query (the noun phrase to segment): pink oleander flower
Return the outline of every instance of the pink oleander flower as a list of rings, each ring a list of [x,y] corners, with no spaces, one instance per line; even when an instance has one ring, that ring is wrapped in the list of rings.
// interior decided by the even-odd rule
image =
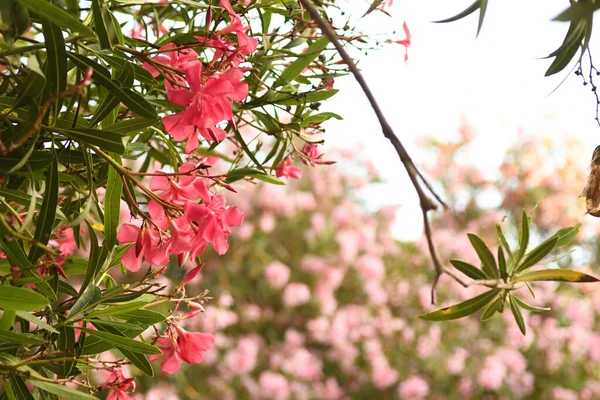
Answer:
[[[136,388],[134,378],[125,378],[121,369],[119,368],[112,371],[112,372],[103,386],[105,388],[109,389],[109,393],[106,398],[106,400],[133,400],[135,399],[126,392],[130,390],[134,392]]]
[[[203,203],[199,204],[190,202],[184,206],[184,213],[187,219],[199,223],[196,235],[192,241],[192,248],[200,248],[204,244],[211,243],[219,255],[225,254],[228,249],[228,236],[231,232],[231,226],[240,226],[243,222],[244,217],[241,211],[236,207],[227,207],[225,199],[222,195],[215,195],[211,197],[203,197]],[[192,259],[197,256],[195,250],[192,254]]]
[[[408,48],[411,44],[411,34],[405,21],[403,24],[403,29],[405,33],[405,39],[396,41],[396,43],[397,43],[404,46],[405,48],[405,55],[404,60],[405,58],[405,64],[408,60]]]
[[[302,176],[302,171],[300,168],[291,166],[292,162],[290,158],[287,158],[279,164],[275,169],[276,177],[280,177],[284,176],[290,178],[300,179]]]
[[[178,46],[173,43],[168,43],[160,48],[160,53],[151,59],[155,62],[176,69],[183,69],[187,63],[197,59],[198,55],[194,50],[187,48],[177,50]],[[147,62],[143,62],[143,67],[151,73],[154,78],[160,75],[160,73],[154,66]],[[168,80],[164,82],[168,85]],[[172,74],[173,77],[178,75]],[[166,51],[171,49],[173,51]]]
[[[267,371],[260,374],[259,381],[259,385],[261,393],[264,398],[276,400],[281,400],[288,399],[290,395],[290,390],[289,383],[286,378],[282,375],[278,373]]]
[[[219,5],[226,9],[230,16],[231,22],[228,26],[217,33],[219,35],[223,35],[229,33],[235,33],[238,40],[238,45],[237,49],[243,54],[248,55],[252,53],[256,50],[258,43],[256,39],[250,37],[245,33],[250,27],[246,25],[240,16],[234,12],[231,5],[228,0],[220,0]]]
[[[296,307],[302,305],[306,303],[310,300],[310,290],[308,286],[302,283],[290,283],[284,291],[283,296],[283,301],[286,306],[291,307]]]
[[[416,376],[412,376],[402,382],[399,388],[398,393],[399,397],[406,400],[418,400],[426,398],[429,393],[429,387],[427,383],[423,378]]]
[[[174,104],[186,106],[185,110],[163,118],[163,124],[167,132],[178,141],[188,140],[185,150],[188,154],[198,146],[198,134],[210,141],[220,141],[227,135],[224,130],[214,127],[218,123],[225,120],[231,120],[233,116],[231,105],[231,101],[242,101],[248,94],[248,85],[242,81],[244,72],[231,66],[225,73],[212,75],[207,78],[202,77],[202,64],[198,62],[186,66],[186,78],[189,88],[167,88],[169,100]]]
[[[141,228],[135,225],[129,224],[123,224],[120,228],[117,234],[117,239],[120,244],[131,243],[136,243],[126,251],[121,260],[123,264],[129,271],[134,272],[138,271],[141,267],[142,257],[152,266],[163,266],[167,264],[169,256],[168,257],[169,244],[163,242],[160,234],[156,228],[147,224],[143,224]]]
[[[213,334],[198,332],[189,332],[179,326],[175,326],[175,337],[170,330],[166,337],[162,337],[158,339],[160,350],[164,353],[161,355],[151,355],[148,360],[153,361],[165,356],[161,363],[161,369],[165,372],[172,374],[176,373],[180,367],[180,362],[182,361],[188,364],[198,364],[202,362],[204,358],[204,352],[208,351],[213,345],[215,340]]]
[[[289,280],[290,274],[290,269],[284,264],[278,261],[274,261],[265,268],[265,275],[269,284],[274,288],[279,289],[283,288]]]
[[[205,178],[200,177],[197,172],[192,172],[198,165],[193,162],[185,162],[178,170],[179,173],[191,173],[188,175],[180,175],[176,177],[166,175],[157,175],[153,176],[150,182],[150,189],[155,192],[159,192],[159,197],[164,200],[171,203],[182,206],[191,200],[196,200],[210,197],[209,190],[209,186]],[[157,216],[161,211],[155,210]],[[160,208],[155,201],[154,204]]]

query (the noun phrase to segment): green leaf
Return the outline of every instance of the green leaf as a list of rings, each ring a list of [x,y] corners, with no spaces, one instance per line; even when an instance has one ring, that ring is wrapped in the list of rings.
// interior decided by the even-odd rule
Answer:
[[[61,129],[60,133],[73,139],[80,141],[85,144],[95,145],[105,150],[119,154],[125,154],[125,142],[127,137],[119,133],[103,130],[87,128],[76,128],[74,129]]]
[[[120,174],[112,166],[109,167],[104,204],[104,244],[108,251],[111,251],[116,244],[117,229],[120,219],[121,194],[123,185]]]
[[[6,32],[3,32],[3,36],[8,45],[12,46],[15,40],[23,34],[31,24],[28,13],[26,8],[17,2],[17,0],[2,0],[0,3],[0,16],[6,28]]]
[[[328,99],[332,97],[338,93],[339,89],[334,89],[330,90],[326,90],[310,92],[303,93],[293,94],[282,93],[274,95],[269,102],[273,104],[286,105],[290,105],[290,106],[306,104],[323,101]]]
[[[483,266],[483,270],[487,276],[491,278],[498,279],[498,268],[494,256],[490,250],[480,237],[474,234],[467,234],[468,237],[472,245],[481,261]]]
[[[553,236],[559,237],[556,244],[555,248],[563,247],[571,243],[576,237],[581,227],[581,224],[577,224],[576,226],[571,227],[563,228],[556,232]]]
[[[8,342],[18,344],[23,344],[38,345],[45,344],[46,340],[41,339],[33,335],[24,333],[19,333],[11,331],[0,331],[0,342],[5,341],[3,342]]]
[[[486,321],[490,319],[494,314],[500,310],[502,304],[503,298],[504,297],[500,296],[499,297],[488,305],[488,306],[484,311],[481,317],[481,321]]]
[[[568,33],[555,59],[545,73],[545,76],[550,76],[563,70],[573,58],[581,46],[585,36],[587,28],[587,23],[584,19],[576,22],[571,22],[574,26],[572,31]]]
[[[477,0],[467,8],[461,12],[454,16],[443,20],[433,21],[435,23],[444,23],[453,22],[461,19],[471,14],[480,8],[480,0]]]
[[[53,333],[59,333],[57,330],[44,321],[29,313],[22,311],[17,311],[15,315],[24,320],[32,323],[36,325],[41,328]]]
[[[516,268],[515,272],[518,273],[523,271],[535,265],[539,262],[554,249],[558,241],[558,237],[551,237],[529,252],[521,264]]]
[[[458,270],[464,274],[472,279],[477,280],[485,280],[489,278],[478,268],[466,262],[458,260],[450,260],[449,262]]]
[[[42,20],[42,27],[45,40],[45,44],[47,51],[47,75],[53,96],[58,96],[58,94],[66,90],[67,80],[67,60],[65,43],[61,29],[57,26],[46,20]]]
[[[518,230],[518,239],[520,248],[517,254],[517,264],[521,260],[527,249],[529,243],[530,231],[530,218],[524,210],[522,210],[522,214],[521,223]]]
[[[84,328],[80,328],[87,333],[113,345],[116,347],[136,353],[147,354],[162,354],[162,352],[155,346],[115,334],[101,331]]]
[[[149,303],[142,301],[136,301],[134,302],[111,306],[104,309],[94,311],[87,316],[90,318],[95,318],[115,315],[127,313],[138,310],[144,306]]]
[[[162,314],[158,312],[147,310],[138,310],[134,312],[129,312],[121,314],[115,315],[115,317],[121,319],[125,320],[129,322],[138,322],[147,325],[147,326],[156,324],[164,321],[166,317]]]
[[[499,246],[498,249],[498,263],[500,275],[501,278],[506,282],[508,278],[507,268],[506,261],[503,250],[501,246]]]
[[[323,36],[311,44],[301,56],[284,70],[272,86],[275,88],[292,82],[301,74],[303,70],[311,64],[321,53],[325,49],[329,42],[328,37]]]
[[[142,354],[130,351],[124,348],[118,347],[119,351],[139,369],[145,374],[149,376],[154,376],[153,368],[151,364],[148,360],[146,356]]]
[[[27,161],[27,165],[30,167],[32,171],[35,171],[47,168],[54,156],[49,151],[44,151],[34,150]],[[19,164],[22,160],[23,156],[16,153],[16,151],[8,154],[0,158],[0,175],[8,174],[8,172]]]
[[[419,316],[419,318],[429,321],[446,321],[461,318],[473,314],[487,304],[491,302],[494,297],[499,293],[499,289],[493,289],[473,298],[455,305],[448,307]]]
[[[518,305],[512,300],[512,296],[510,294],[508,299],[510,304],[511,311],[520,330],[523,335],[527,334],[526,333],[526,328],[524,320],[522,314]]]
[[[578,271],[558,269],[545,269],[547,270],[533,271],[516,277],[512,282],[541,281],[556,281],[578,283],[598,282],[598,279],[594,277]]]
[[[480,10],[478,26],[477,32],[477,36],[479,35],[484,19],[487,8],[488,0],[479,0],[479,6]]]
[[[524,309],[531,311],[537,312],[546,311],[550,311],[551,309],[552,308],[534,306],[527,303],[523,301],[517,297],[513,295],[511,295],[511,300],[516,302],[518,306],[519,306]]]
[[[27,378],[29,383],[42,390],[46,392],[54,394],[64,399],[75,400],[97,400],[97,398],[88,394],[82,392],[63,385],[35,379],[35,376]]]
[[[17,0],[23,5],[41,17],[51,22],[60,27],[69,29],[73,32],[78,33],[85,37],[96,37],[94,31],[85,25],[73,15],[62,9],[44,0]]]
[[[87,223],[90,234],[90,255],[88,259],[88,267],[81,286],[80,293],[84,291],[90,283],[94,281],[100,270],[108,254],[106,247],[102,247],[100,251],[98,244],[97,238],[91,226]]]
[[[157,123],[159,119],[135,118],[131,118],[131,119],[120,121],[110,125],[104,127],[105,130],[128,135],[136,134],[145,129]]]
[[[280,185],[285,185],[285,183],[279,179],[271,175],[257,170],[252,168],[241,168],[230,171],[227,175],[226,182],[229,183],[237,181],[246,177],[256,178],[257,179],[268,183]]]
[[[29,258],[32,264],[36,264],[40,257],[44,254],[45,250],[41,247],[36,245],[38,243],[44,246],[48,244],[53,228],[58,202],[59,183],[58,180],[58,162],[54,157],[47,171],[46,184],[46,190],[44,196],[42,205],[37,219],[36,228],[34,236],[34,242],[29,254]]]
[[[37,311],[47,306],[50,302],[46,297],[29,289],[15,287],[3,285],[0,288],[0,308],[5,310],[22,311]]]
[[[100,301],[102,294],[100,289],[94,284],[90,284],[87,288],[79,297],[74,304],[69,312],[68,317],[71,318],[76,315],[82,310]]]
[[[16,397],[16,400],[36,400],[31,393],[24,380],[21,376],[16,375],[10,378],[10,383],[13,391]]]
[[[97,63],[81,55],[70,52],[67,52],[68,56],[78,68],[84,70],[90,67],[94,68],[94,73],[91,80],[104,87],[128,107],[132,111],[143,117],[157,120],[158,116],[155,108],[139,94],[129,89],[125,89],[121,87],[113,81],[105,69]]]
[[[100,42],[101,48],[106,49],[112,49],[113,45],[119,44],[119,40],[117,34],[110,11],[108,9],[105,5],[103,0],[92,0],[92,8],[95,30]]]

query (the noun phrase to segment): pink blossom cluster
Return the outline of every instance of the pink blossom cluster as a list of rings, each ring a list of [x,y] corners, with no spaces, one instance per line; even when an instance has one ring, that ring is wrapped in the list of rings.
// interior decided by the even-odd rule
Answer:
[[[574,287],[546,282],[534,286],[536,299],[524,289],[517,294],[530,304],[553,308],[549,313],[523,313],[529,329],[525,337],[519,331],[510,312],[483,324],[477,316],[446,323],[431,323],[418,320],[417,316],[430,309],[430,260],[420,243],[401,243],[394,241],[390,233],[393,210],[387,207],[371,215],[349,194],[364,184],[359,176],[346,177],[334,168],[305,173],[301,180],[283,187],[247,185],[232,200],[246,215],[245,227],[234,233],[238,240],[224,257],[207,259],[202,283],[222,290],[213,294],[218,300],[207,306],[203,319],[185,321],[186,326],[214,333],[214,345],[204,356],[205,369],[198,372],[207,397],[230,399],[245,397],[268,399],[315,398],[323,399],[374,398],[426,399],[448,397],[450,393],[465,398],[501,398],[600,399],[600,378],[596,367],[600,360],[600,290],[586,285]],[[450,176],[459,178],[460,186],[451,186],[451,178],[443,182],[455,211],[453,220],[444,215],[432,221],[443,256],[470,260],[472,250],[455,232],[476,231],[486,238],[494,238],[495,226],[510,207],[489,210],[473,199],[481,194],[483,172],[469,163],[459,170],[449,167]],[[438,288],[438,307],[472,297],[483,289],[462,287],[444,276]],[[574,187],[568,172],[559,167],[543,173],[556,176],[558,184],[543,187],[553,196],[552,188]],[[507,157],[528,157],[540,148],[516,146]],[[512,186],[495,186],[492,179],[485,178],[485,188],[495,188],[501,196],[514,192]],[[567,149],[566,165],[573,165],[578,154]],[[595,245],[584,234],[578,239],[583,248]],[[522,198],[534,201],[533,188],[528,188]],[[562,228],[556,219],[541,229]],[[544,219],[543,212],[534,219]]]

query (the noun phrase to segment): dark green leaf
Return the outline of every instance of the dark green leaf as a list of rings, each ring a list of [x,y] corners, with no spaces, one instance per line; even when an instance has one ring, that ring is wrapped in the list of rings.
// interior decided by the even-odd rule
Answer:
[[[106,342],[110,343],[116,347],[137,353],[146,354],[162,354],[162,352],[156,347],[152,345],[127,338],[127,337],[118,335],[111,333],[95,330],[84,328],[80,329],[91,335],[97,337]]]
[[[11,331],[0,331],[0,342],[8,342],[17,344],[21,344],[40,345],[46,343],[46,340],[41,339],[31,334],[19,333]]]
[[[461,19],[471,14],[480,8],[480,0],[477,0],[467,8],[458,14],[452,17],[443,20],[435,21],[433,22],[436,23],[444,23],[453,22]]]
[[[36,325],[41,328],[53,333],[58,333],[58,331],[46,322],[29,313],[22,311],[17,311],[15,315],[24,320],[32,323]]]
[[[119,351],[139,369],[145,374],[149,376],[154,376],[154,372],[152,366],[145,355],[131,351],[121,347],[118,347]]]
[[[111,79],[110,74],[106,74],[106,69],[101,66],[97,63],[81,55],[69,52],[67,54],[77,67],[84,70],[90,67],[94,68],[94,73],[92,77],[93,81],[104,87],[121,101],[132,111],[143,117],[155,120],[158,116],[155,108],[139,94],[129,89],[122,88]]]
[[[142,301],[136,301],[134,302],[110,306],[104,309],[94,311],[88,315],[89,318],[93,318],[109,316],[115,315],[119,314],[130,313],[137,310],[149,303]]]
[[[16,375],[10,378],[11,387],[16,397],[16,400],[36,400],[31,393],[25,382],[21,376]]]
[[[327,90],[303,93],[295,94],[291,94],[283,93],[275,95],[271,98],[270,103],[274,104],[295,106],[296,105],[307,104],[326,100],[332,97],[337,94],[339,90],[335,89]]]
[[[520,330],[523,335],[527,334],[526,333],[526,328],[524,320],[521,312],[519,307],[513,299],[509,294],[509,300],[511,311]]]
[[[0,16],[7,29],[3,32],[3,36],[7,43],[12,46],[15,40],[23,34],[31,24],[27,10],[24,6],[18,3],[17,0],[2,0],[0,3]]]
[[[551,309],[552,308],[534,306],[527,303],[518,298],[518,297],[511,295],[511,300],[516,302],[518,306],[519,306],[524,309],[531,311],[537,312],[546,311],[550,311]]]
[[[280,185],[285,185],[285,183],[279,179],[273,176],[257,170],[252,168],[242,168],[231,171],[227,175],[226,182],[229,183],[237,181],[246,177],[256,178],[257,179],[268,183]]]
[[[520,262],[526,251],[529,243],[530,231],[530,218],[524,210],[522,210],[522,214],[521,223],[519,227],[518,232],[519,250],[517,254],[517,263]]]
[[[100,42],[101,48],[106,49],[112,49],[113,45],[119,44],[119,40],[117,34],[110,11],[108,9],[105,5],[103,0],[92,0],[92,8],[95,30]]]
[[[499,289],[493,289],[464,302],[419,316],[419,318],[429,321],[446,321],[461,318],[473,314],[487,304],[499,293]]]
[[[518,273],[523,271],[535,265],[539,262],[554,249],[558,241],[558,237],[551,237],[542,243],[534,249],[528,253],[522,263],[516,268],[515,272]]]
[[[142,323],[146,325],[153,325],[164,321],[166,317],[162,314],[158,312],[147,310],[136,310],[138,311],[119,314],[114,317],[125,320],[129,322],[137,322]]]
[[[103,130],[87,128],[77,128],[71,129],[60,130],[60,133],[73,139],[80,141],[85,144],[95,145],[105,150],[119,154],[125,153],[125,142],[127,137],[119,133]]]
[[[481,317],[481,321],[486,321],[490,319],[496,312],[500,310],[502,303],[503,299],[500,295],[497,299],[490,303],[486,309],[484,311]]]
[[[80,34],[85,37],[95,37],[94,31],[85,25],[73,15],[62,9],[53,5],[45,0],[17,0],[23,5],[43,18],[51,22],[60,27],[69,29]]]
[[[53,96],[58,96],[58,94],[66,90],[67,80],[67,60],[65,42],[60,28],[46,20],[42,20],[42,25],[46,48],[47,50],[47,75],[52,93]]]
[[[59,190],[58,175],[58,162],[54,157],[47,171],[46,184],[46,190],[44,196],[42,205],[37,219],[36,228],[34,236],[34,242],[29,254],[29,258],[32,264],[36,264],[39,259],[44,253],[45,250],[36,244],[48,245],[49,240],[52,232],[58,204],[58,194]]]
[[[104,204],[104,244],[109,252],[116,244],[117,227],[120,221],[121,194],[123,185],[120,174],[112,167],[109,167]]]
[[[485,280],[489,278],[478,268],[470,264],[463,261],[457,260],[450,260],[449,262],[457,269],[465,275],[475,280]]]
[[[109,125],[103,128],[110,131],[122,134],[132,135],[138,133],[144,129],[157,123],[158,119],[134,118],[125,120]]]
[[[483,269],[486,275],[491,278],[498,279],[498,270],[494,256],[490,250],[480,237],[474,234],[467,234],[468,237],[471,243],[482,263]]]
[[[326,47],[328,45],[329,41],[327,37],[323,36],[311,44],[302,55],[285,69],[273,85],[274,88],[290,83],[308,66],[317,58]]]
[[[35,379],[35,377],[31,377],[33,378],[28,378],[28,382],[40,389],[47,392],[54,394],[64,399],[75,400],[97,400],[97,398],[88,394],[82,392],[63,385]]]
[[[507,268],[506,261],[503,250],[501,246],[499,246],[498,249],[498,263],[500,275],[501,279],[505,281],[506,282],[508,278]]]

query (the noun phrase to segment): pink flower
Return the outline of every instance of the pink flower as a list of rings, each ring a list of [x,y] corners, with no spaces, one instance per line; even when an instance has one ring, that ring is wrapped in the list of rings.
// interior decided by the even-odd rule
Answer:
[[[304,304],[309,301],[310,297],[310,290],[307,285],[300,283],[290,283],[286,288],[283,295],[283,301],[286,306],[291,307],[296,307]]]
[[[109,389],[109,393],[106,398],[106,400],[135,400],[126,391],[130,390],[135,392],[136,386],[133,378],[125,378],[121,369],[119,368],[112,371],[112,372],[103,386],[105,388]]]
[[[416,376],[412,376],[407,379],[400,384],[398,392],[399,397],[405,400],[419,400],[425,398],[429,393],[429,387],[427,383],[423,378]]]
[[[411,44],[411,34],[406,23],[406,22],[403,23],[403,27],[405,34],[405,39],[397,41],[395,42],[397,43],[404,46],[405,48],[405,64],[408,60],[408,48]]]
[[[117,239],[121,244],[128,243],[136,243],[126,251],[121,260],[123,264],[129,271],[135,272],[141,269],[142,255],[148,263],[153,266],[162,266],[167,264],[168,260],[168,245],[162,244],[162,240],[159,233],[155,227],[148,227],[145,223],[141,228],[131,224],[125,224],[121,226],[117,235]]]
[[[227,240],[228,236],[231,232],[231,226],[240,226],[243,222],[244,217],[241,211],[236,207],[226,207],[225,198],[221,195],[215,195],[209,198],[204,198],[202,204],[188,203],[184,206],[184,211],[186,218],[190,221],[195,221],[200,223],[195,237],[192,242],[193,248],[199,248],[198,244],[207,243],[211,243],[219,255],[225,254],[228,249],[228,244]],[[194,258],[198,255],[194,251],[191,256]]]
[[[284,176],[290,178],[300,179],[302,176],[302,171],[300,168],[291,166],[291,162],[292,162],[290,158],[287,158],[279,164],[275,169],[276,177],[280,177]]]
[[[234,12],[228,0],[220,0],[219,5],[226,9],[230,15],[231,23],[225,28],[217,33],[221,35],[229,33],[236,33],[238,40],[238,50],[243,54],[247,55],[253,53],[256,49],[258,44],[257,40],[248,36],[245,31],[249,29],[249,26],[245,24],[240,16]]]
[[[191,49],[187,48],[176,50],[178,46],[173,43],[168,43],[160,48],[160,53],[151,59],[155,62],[176,69],[183,69],[187,63],[198,58],[198,54]],[[159,76],[160,72],[152,65],[144,61],[143,67],[151,73],[153,77]],[[174,49],[171,51],[165,51],[170,49]],[[168,84],[166,80],[164,84]]]
[[[176,373],[180,367],[180,361],[190,364],[198,364],[202,362],[204,358],[204,352],[210,349],[214,343],[214,337],[212,334],[197,332],[189,332],[180,327],[176,326],[176,337],[169,331],[167,337],[162,337],[158,339],[160,350],[164,353],[161,355],[151,355],[148,360],[153,361],[164,356],[163,360],[161,363],[161,369],[165,372],[172,374]]]
[[[283,288],[288,281],[290,276],[290,271],[289,267],[278,261],[274,261],[265,268],[265,275],[269,284],[274,288],[278,289]]]
[[[288,399],[290,395],[290,391],[289,384],[285,377],[281,374],[268,371],[265,371],[260,375],[259,380],[259,384],[261,392],[265,398],[276,400],[281,400]]]

